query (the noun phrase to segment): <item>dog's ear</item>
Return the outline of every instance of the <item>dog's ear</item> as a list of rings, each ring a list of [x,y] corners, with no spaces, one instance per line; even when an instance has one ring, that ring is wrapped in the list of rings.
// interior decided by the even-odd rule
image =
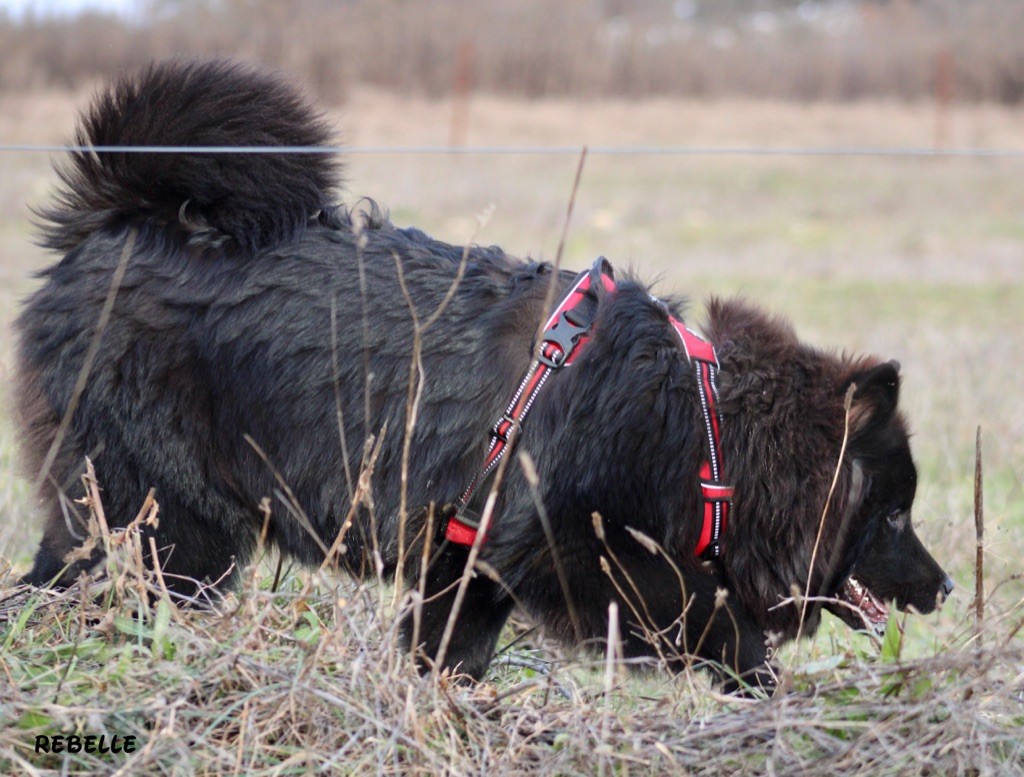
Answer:
[[[853,373],[843,384],[844,396],[851,386],[855,386],[850,411],[850,433],[856,435],[887,422],[894,414],[898,405],[900,381],[899,362],[893,360]]]

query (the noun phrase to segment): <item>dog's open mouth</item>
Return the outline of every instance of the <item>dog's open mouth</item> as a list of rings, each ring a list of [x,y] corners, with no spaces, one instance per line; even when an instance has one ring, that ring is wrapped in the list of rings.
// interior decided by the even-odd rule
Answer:
[[[857,628],[863,626],[867,627],[880,637],[884,635],[889,614],[889,608],[885,603],[871,592],[869,588],[859,581],[855,576],[851,575],[843,585],[838,594],[840,600],[852,606],[855,610],[847,612],[846,621]],[[857,624],[858,614],[861,624]]]

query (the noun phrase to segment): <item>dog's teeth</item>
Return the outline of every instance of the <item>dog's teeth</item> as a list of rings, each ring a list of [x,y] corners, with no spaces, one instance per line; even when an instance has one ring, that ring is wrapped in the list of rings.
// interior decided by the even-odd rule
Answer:
[[[889,613],[888,607],[862,583],[852,576],[847,579],[840,596],[858,610],[866,625],[870,625],[871,629],[879,636],[884,635]]]

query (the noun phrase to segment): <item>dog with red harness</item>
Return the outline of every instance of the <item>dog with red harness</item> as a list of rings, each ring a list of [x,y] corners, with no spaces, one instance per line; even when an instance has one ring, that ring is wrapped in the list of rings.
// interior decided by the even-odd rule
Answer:
[[[26,473],[42,486],[43,537],[27,583],[69,586],[102,552],[76,553],[86,539],[80,479],[87,457],[93,462],[111,527],[124,527],[153,488],[160,509],[158,525],[144,525],[168,585],[181,596],[231,585],[264,530],[280,552],[310,565],[330,561],[356,575],[401,573],[409,589],[425,588],[402,628],[421,665],[483,676],[505,621],[517,603],[552,634],[574,644],[604,643],[612,616],[626,657],[648,657],[672,668],[705,665],[730,687],[772,684],[768,645],[815,631],[822,605],[857,628],[881,629],[891,606],[930,613],[953,585],[917,538],[910,520],[917,478],[899,400],[899,364],[873,357],[838,356],[801,343],[788,324],[738,300],[711,300],[699,335],[685,324],[684,305],[656,298],[637,277],[618,277],[603,258],[580,275],[507,255],[497,247],[455,247],[390,223],[374,205],[359,215],[333,202],[338,177],[330,156],[302,151],[330,141],[323,119],[283,80],[234,63],[162,63],[112,85],[82,118],[77,151],[60,171],[63,189],[42,213],[44,242],[59,256],[19,315],[17,376]],[[187,147],[269,147],[266,153],[188,153]],[[814,602],[809,608],[787,603],[795,587]],[[417,385],[410,404],[410,369],[416,354]],[[408,305],[433,321],[418,328]]]

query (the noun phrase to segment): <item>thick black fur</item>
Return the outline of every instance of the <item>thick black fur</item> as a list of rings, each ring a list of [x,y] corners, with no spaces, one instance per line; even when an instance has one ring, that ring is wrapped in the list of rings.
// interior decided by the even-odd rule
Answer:
[[[319,155],[78,154],[61,174],[65,188],[44,214],[46,243],[62,254],[20,316],[19,385],[28,475],[37,479],[67,411],[126,241],[136,240],[95,360],[58,454],[44,477],[45,531],[28,583],[70,585],[88,561],[64,562],[82,536],[71,510],[86,455],[95,463],[109,522],[123,527],[154,487],[161,514],[155,536],[165,575],[181,593],[223,578],[249,561],[263,523],[260,499],[272,497],[271,539],[282,552],[312,565],[322,562],[348,515],[370,437],[381,445],[372,473],[372,512],[365,499],[344,539],[343,565],[356,574],[371,572],[375,546],[389,574],[398,564],[402,455],[414,327],[398,272],[421,319],[438,308],[455,279],[464,250],[389,224],[374,207],[363,217],[331,204],[336,170]],[[622,278],[600,301],[592,340],[573,365],[554,375],[536,403],[518,445],[534,459],[563,581],[521,466],[508,467],[482,558],[502,579],[473,576],[444,663],[479,678],[487,668],[502,626],[516,601],[567,642],[604,640],[610,603],[617,601],[626,655],[663,657],[677,667],[691,654],[767,685],[766,635],[794,638],[800,626],[796,607],[774,605],[808,580],[812,551],[843,440],[845,390],[856,383],[847,449],[811,579],[811,594],[833,595],[854,570],[876,594],[925,612],[934,608],[948,580],[917,539],[908,519],[917,479],[899,413],[896,364],[840,357],[800,344],[789,326],[737,301],[713,301],[705,330],[718,349],[725,468],[737,494],[720,561],[704,565],[694,556],[701,516],[699,481],[703,425],[694,377],[667,318],[683,311],[653,299],[641,281]],[[549,283],[564,291],[574,274],[473,246],[458,291],[422,340],[423,391],[409,455],[406,574],[415,586],[428,509],[453,502],[481,462],[490,428],[530,361]],[[78,139],[83,144],[206,145],[322,144],[330,138],[321,119],[282,80],[238,65],[164,63],[111,87],[84,117]],[[445,543],[426,572],[428,595],[418,633],[427,665],[436,654],[468,550]],[[652,537],[664,552],[652,553],[628,529]],[[814,631],[820,614],[812,608],[803,632]],[[600,514],[606,538],[594,532],[593,513]]]

